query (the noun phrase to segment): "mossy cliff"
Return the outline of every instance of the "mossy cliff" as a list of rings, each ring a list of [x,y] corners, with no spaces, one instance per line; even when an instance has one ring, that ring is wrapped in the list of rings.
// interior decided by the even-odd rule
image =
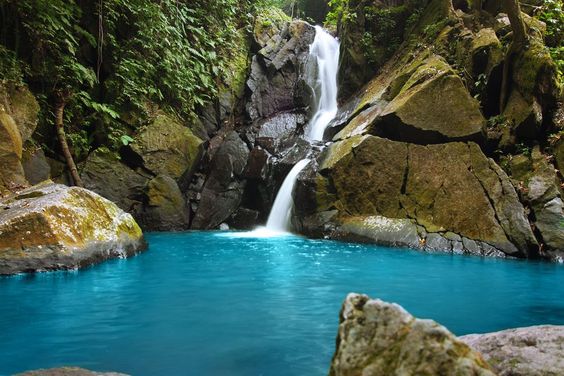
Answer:
[[[512,39],[511,28],[506,15],[472,11],[469,4],[456,3],[456,8],[448,0],[434,0],[422,5],[416,19],[407,27],[392,56],[377,63],[363,59],[351,61],[352,49],[359,49],[359,45],[346,37],[347,30],[367,24],[366,13],[389,10],[389,15],[398,9],[390,6],[349,1],[341,20],[344,36],[341,47],[343,57],[340,73],[342,94],[351,90],[359,72],[373,72],[371,79],[347,98],[325,135],[335,141],[317,159],[318,167],[300,177],[296,198],[316,202],[313,206],[298,202],[295,223],[305,234],[409,246],[415,248],[495,256],[540,257],[562,260],[562,245],[560,239],[564,232],[561,177],[551,164],[553,152],[557,157],[559,124],[556,116],[561,86],[557,69],[543,42],[544,23],[523,13],[530,43],[523,50],[510,56],[507,52]],[[519,174],[513,173],[509,169],[513,155],[534,149],[531,163],[521,164]],[[508,83],[502,86],[504,65],[510,65]],[[355,10],[357,17],[350,17],[351,8]],[[503,104],[501,90],[507,90]]]

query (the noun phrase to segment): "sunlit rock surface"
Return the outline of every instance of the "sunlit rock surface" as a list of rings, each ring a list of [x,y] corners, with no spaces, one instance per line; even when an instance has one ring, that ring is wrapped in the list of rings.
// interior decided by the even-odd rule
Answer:
[[[511,329],[493,333],[468,335],[458,338],[475,350],[481,352],[493,369],[501,376],[558,376],[564,373],[564,326],[543,325],[524,328]]]
[[[431,320],[424,320],[415,318],[398,305],[377,300],[371,300],[367,295],[349,294],[342,306],[335,353],[333,357],[329,374],[331,376],[382,376],[395,375],[490,376],[495,375],[481,355],[459,340],[444,327]]]
[[[110,258],[130,256],[145,248],[145,244],[141,230],[130,214],[124,212],[111,202],[92,192],[81,188],[64,186],[47,182],[0,200],[0,274],[10,274],[25,272],[80,268]]]

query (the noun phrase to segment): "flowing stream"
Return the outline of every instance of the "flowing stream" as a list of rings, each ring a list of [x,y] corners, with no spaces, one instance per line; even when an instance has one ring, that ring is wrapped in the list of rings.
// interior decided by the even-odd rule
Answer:
[[[321,27],[316,25],[316,33],[314,41],[310,47],[310,57],[315,59],[317,66],[317,77],[314,84],[314,90],[319,96],[316,100],[316,111],[309,124],[307,138],[314,141],[320,141],[328,124],[335,116],[337,112],[337,79],[339,55],[339,42]],[[266,227],[267,231],[280,232],[288,232],[291,226],[290,219],[293,206],[292,194],[298,175],[309,162],[309,159],[303,159],[295,165],[285,179],[277,195],[269,216]]]

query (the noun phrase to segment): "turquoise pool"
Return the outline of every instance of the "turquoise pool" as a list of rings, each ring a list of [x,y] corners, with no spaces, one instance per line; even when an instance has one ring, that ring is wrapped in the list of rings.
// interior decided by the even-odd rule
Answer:
[[[140,375],[326,375],[333,352],[340,304],[348,292],[360,292],[401,304],[416,316],[435,319],[457,334],[494,331],[512,327],[540,324],[564,324],[564,265],[423,253],[375,246],[305,239],[300,237],[256,238],[240,237],[237,233],[189,232],[149,234],[150,251],[128,260],[115,260],[81,271],[49,273],[0,278],[0,376],[31,369],[68,365],[75,365],[97,370],[111,370]]]

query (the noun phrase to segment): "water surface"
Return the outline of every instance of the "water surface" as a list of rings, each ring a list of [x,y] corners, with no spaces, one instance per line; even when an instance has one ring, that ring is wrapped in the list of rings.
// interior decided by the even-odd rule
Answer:
[[[348,291],[360,292],[401,304],[416,316],[438,320],[458,335],[545,323],[564,324],[564,266],[555,264],[427,254],[390,248],[286,237],[254,239],[230,234],[193,232],[149,234],[150,251],[128,260],[115,260],[78,272],[60,272],[0,278],[0,376],[31,369],[72,364],[96,370],[111,370],[140,375],[326,375],[333,350],[340,306]]]

